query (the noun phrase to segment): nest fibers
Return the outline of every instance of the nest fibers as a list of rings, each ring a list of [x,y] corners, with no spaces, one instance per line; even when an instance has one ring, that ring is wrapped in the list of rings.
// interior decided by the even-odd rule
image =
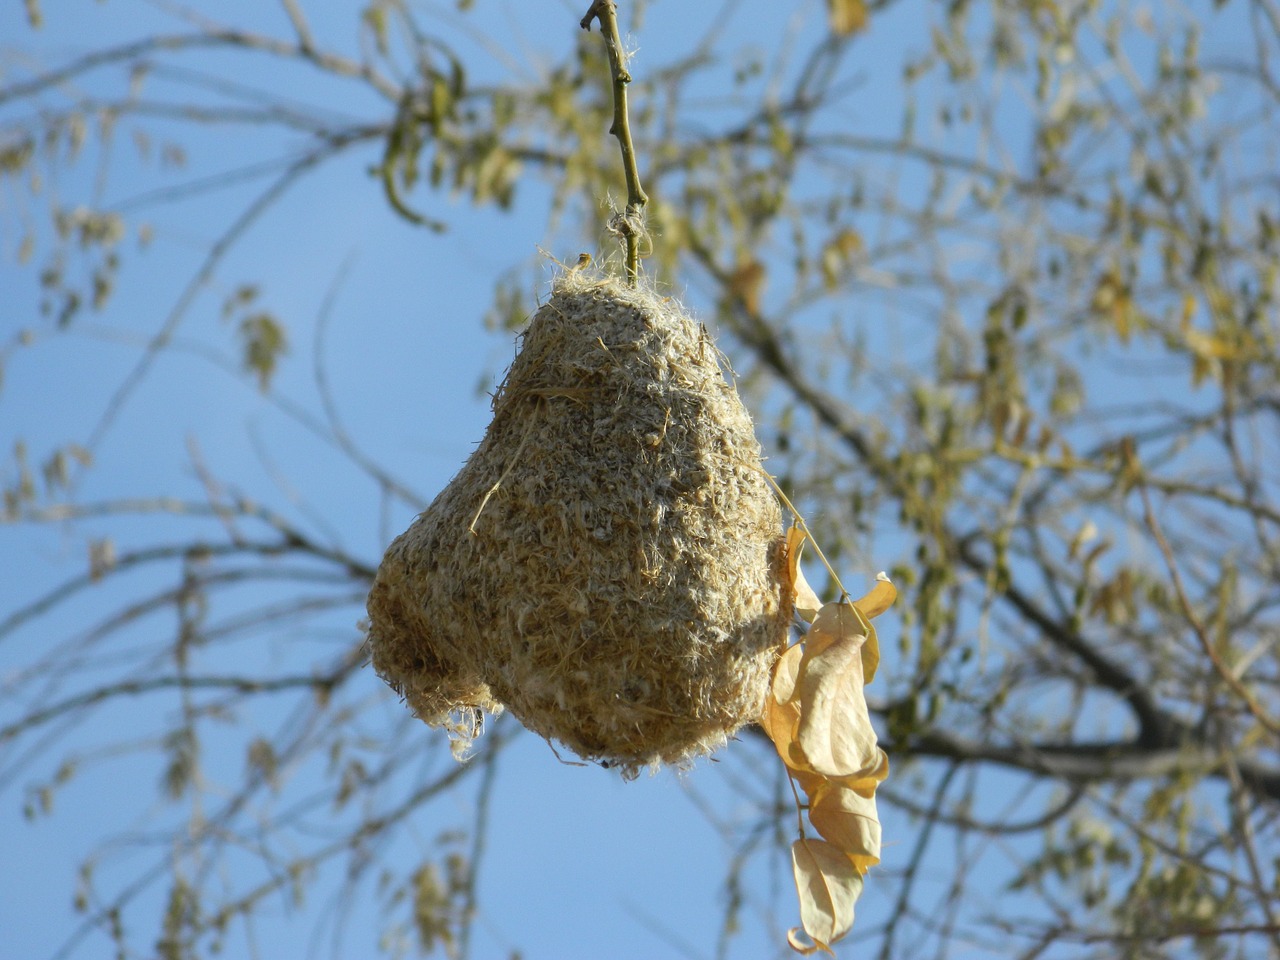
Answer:
[[[643,766],[682,762],[720,746],[739,726],[759,718],[773,662],[786,640],[793,598],[784,583],[780,509],[766,479],[750,417],[720,371],[718,353],[700,325],[652,293],[571,272],[558,279],[551,298],[533,317],[511,368],[493,400],[494,418],[479,446],[452,482],[387,550],[368,600],[373,666],[424,722],[447,727],[465,742],[479,729],[482,712],[509,708],[529,729],[565,744],[578,755],[636,772]]]

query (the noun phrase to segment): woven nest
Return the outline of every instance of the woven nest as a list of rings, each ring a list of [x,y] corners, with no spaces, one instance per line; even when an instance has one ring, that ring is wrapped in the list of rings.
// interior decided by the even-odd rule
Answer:
[[[552,297],[533,317],[512,366],[493,400],[494,417],[482,441],[457,476],[385,554],[368,600],[373,667],[426,723],[445,726],[467,741],[486,711],[511,710],[529,729],[565,745],[580,756],[635,772],[643,767],[686,762],[719,746],[742,725],[759,718],[773,661],[785,643],[793,599],[784,587],[780,508],[762,471],[760,450],[749,416],[719,368],[719,355],[702,327],[668,299],[572,271],[557,280]]]

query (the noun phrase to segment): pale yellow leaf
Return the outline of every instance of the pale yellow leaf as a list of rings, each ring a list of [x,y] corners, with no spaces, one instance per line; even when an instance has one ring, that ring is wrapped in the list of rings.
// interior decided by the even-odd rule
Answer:
[[[766,697],[764,711],[760,722],[766,733],[775,744],[784,762],[788,760],[790,744],[794,739],[799,719],[799,705],[793,699],[799,668],[803,655],[803,647],[796,645],[786,650],[775,665],[770,694]]]
[[[868,621],[865,625],[867,632],[867,636],[861,650],[861,655],[863,670],[863,682],[864,686],[874,680],[880,661],[880,652],[877,633],[874,627]]]
[[[864,684],[869,684],[874,680],[880,660],[880,653],[877,634],[869,621],[885,611],[895,602],[897,595],[896,589],[885,573],[880,571],[876,578],[876,585],[854,604],[860,613],[866,620],[867,639],[863,646],[862,653]]]
[[[801,664],[805,650],[801,645],[797,644],[788,648],[780,657],[775,665],[771,689],[772,699],[778,703],[785,703],[793,698]]]
[[[863,888],[863,879],[848,857],[836,846],[825,841],[802,838],[793,843],[791,849],[803,931],[814,941],[814,947],[830,952],[829,946],[847,933],[854,922],[855,904]],[[788,936],[789,944],[802,952],[813,952],[794,936],[794,929]]]
[[[798,702],[793,696],[803,651],[802,647],[795,645],[787,650],[775,665],[773,683],[760,722],[762,727],[773,742],[791,777],[795,779],[805,794],[811,796],[824,779],[807,771],[794,769],[789,762],[791,745],[794,741],[799,722],[800,710]]]
[[[829,21],[832,32],[841,37],[849,35],[865,28],[868,18],[868,12],[866,0],[827,0]]]
[[[861,649],[867,638],[868,624],[851,603],[825,604],[807,635],[792,700],[799,703],[799,720],[795,737],[784,758],[792,767],[831,778],[860,777],[877,768],[880,760],[876,736],[870,722],[863,688],[864,679]]]
[[[766,267],[761,261],[752,259],[743,262],[729,277],[728,283],[730,292],[740,301],[749,314],[759,313],[761,296],[766,278]]]
[[[803,939],[803,932],[801,928],[790,928],[787,933],[787,943],[795,951],[806,957],[820,951],[834,957],[834,953],[827,945],[807,942]]]
[[[824,779],[823,782],[831,782],[855,791],[867,797],[873,796],[878,785],[888,777],[890,770],[889,758],[885,752],[877,747],[877,759],[874,766],[849,776],[838,778]]]
[[[885,572],[881,572],[877,574],[875,586],[865,595],[854,603],[868,620],[884,612],[895,602],[897,595],[896,589]]]
[[[795,610],[805,620],[811,623],[815,618],[822,605],[821,601],[816,593],[808,583],[802,569],[797,567],[794,581],[795,601]]]
[[[861,235],[854,231],[846,228],[841,230],[824,245],[819,256],[819,264],[824,284],[829,289],[835,289],[846,275],[853,262],[864,252],[864,245]]]
[[[868,868],[880,862],[881,830],[874,795],[866,795],[834,781],[823,781],[811,798],[809,818],[818,833],[848,856],[858,872],[864,874]]]
[[[813,624],[803,638],[803,642],[806,658],[809,659],[820,654],[836,642],[847,638],[856,645],[861,645],[865,641],[867,622],[850,602],[846,600],[841,602],[833,602],[822,605]]]
[[[787,773],[796,783],[808,798],[812,798],[823,784],[828,782],[826,778],[808,771],[786,765]]]
[[[786,537],[788,578],[795,594],[795,610],[806,620],[812,623],[822,605],[815,592],[807,582],[799,562],[807,536],[799,526],[791,526]]]

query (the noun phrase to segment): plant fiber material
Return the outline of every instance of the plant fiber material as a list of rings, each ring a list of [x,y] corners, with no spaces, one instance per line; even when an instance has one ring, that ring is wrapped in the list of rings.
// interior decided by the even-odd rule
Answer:
[[[682,764],[723,744],[739,727],[760,717],[774,661],[785,645],[792,609],[779,505],[760,466],[761,456],[749,416],[719,367],[719,355],[705,331],[670,300],[574,271],[562,275],[523,335],[521,348],[493,401],[494,417],[481,443],[452,482],[387,550],[368,600],[373,666],[423,720],[469,741],[485,711],[511,710],[528,728],[586,758],[620,766],[629,774],[664,763]]]

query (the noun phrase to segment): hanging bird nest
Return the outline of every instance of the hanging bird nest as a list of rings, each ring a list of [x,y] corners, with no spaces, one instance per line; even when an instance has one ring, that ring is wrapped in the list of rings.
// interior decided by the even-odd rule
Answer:
[[[494,417],[482,441],[456,477],[385,554],[368,600],[373,667],[427,724],[446,726],[465,742],[478,731],[483,713],[507,708],[530,729],[588,759],[622,767],[627,774],[663,763],[680,764],[718,747],[741,726],[760,717],[773,663],[785,645],[792,611],[779,506],[765,476],[750,417],[720,370],[720,356],[703,328],[669,299],[572,270],[561,276],[523,335],[521,348],[493,400]]]

